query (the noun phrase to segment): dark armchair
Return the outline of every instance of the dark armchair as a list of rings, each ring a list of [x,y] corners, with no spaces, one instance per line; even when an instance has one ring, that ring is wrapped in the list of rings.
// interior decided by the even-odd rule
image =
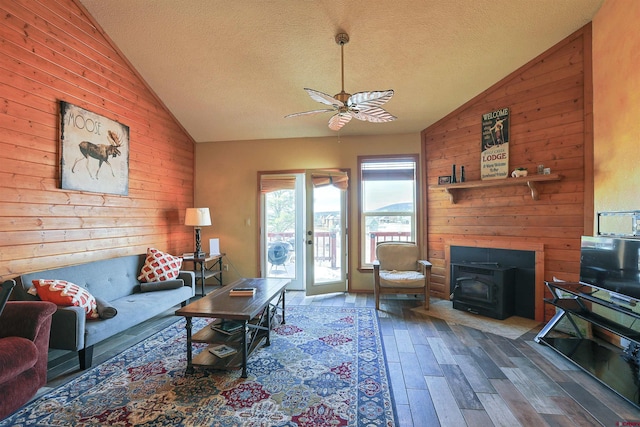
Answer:
[[[35,395],[39,388],[45,385],[47,380],[47,372],[48,350],[52,314],[56,311],[56,304],[41,301],[37,302],[9,301],[5,306],[0,318],[0,420],[8,416],[30,400]]]

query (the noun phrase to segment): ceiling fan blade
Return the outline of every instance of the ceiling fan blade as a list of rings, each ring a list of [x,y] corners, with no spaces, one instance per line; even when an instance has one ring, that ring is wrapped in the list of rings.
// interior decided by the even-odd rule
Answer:
[[[317,109],[319,110],[315,110],[304,112],[302,112],[290,114],[285,116],[285,118],[299,117],[300,116],[311,115],[328,112],[332,112],[336,110],[333,109]]]
[[[383,123],[393,121],[398,118],[389,113],[385,110],[379,107],[375,107],[362,111],[350,111],[354,118],[359,120],[366,121],[374,123]]]
[[[360,111],[376,107],[379,107],[391,99],[394,94],[394,90],[388,90],[382,91],[359,92],[352,95],[347,101],[347,106],[350,108],[354,108]]]
[[[312,99],[318,102],[335,107],[336,109],[340,107],[344,106],[344,104],[332,96],[325,93],[314,90],[312,89],[306,88],[304,89]]]
[[[330,118],[329,123],[329,127],[331,130],[338,131],[351,120],[352,116],[350,113],[338,113]]]

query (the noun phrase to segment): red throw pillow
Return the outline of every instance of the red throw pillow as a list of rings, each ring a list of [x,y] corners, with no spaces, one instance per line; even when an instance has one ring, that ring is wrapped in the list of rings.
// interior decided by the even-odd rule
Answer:
[[[40,279],[31,281],[36,289],[38,295],[42,300],[52,302],[61,306],[75,306],[82,307],[85,311],[87,319],[94,319],[99,318],[96,301],[89,291],[73,283],[62,280]]]
[[[148,248],[146,259],[138,279],[143,282],[153,282],[176,279],[178,276],[182,263],[182,258],[168,254],[153,248]]]

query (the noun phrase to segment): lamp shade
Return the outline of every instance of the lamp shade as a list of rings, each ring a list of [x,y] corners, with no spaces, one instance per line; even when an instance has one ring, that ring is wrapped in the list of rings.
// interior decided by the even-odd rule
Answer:
[[[209,208],[187,208],[185,218],[185,225],[190,226],[194,226],[198,227],[203,226],[209,226],[212,224],[210,215]]]

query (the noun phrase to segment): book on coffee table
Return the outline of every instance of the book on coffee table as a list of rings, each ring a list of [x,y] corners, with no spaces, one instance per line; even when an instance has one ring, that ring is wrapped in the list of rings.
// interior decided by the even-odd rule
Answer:
[[[254,296],[257,289],[253,288],[234,288],[229,291],[229,296],[243,296],[245,297],[250,296]]]
[[[209,348],[209,352],[220,358],[224,358],[234,354],[237,353],[237,350],[227,345],[223,344],[218,344],[220,345],[216,345]]]
[[[233,335],[241,331],[243,327],[243,323],[235,321],[228,320],[224,320],[220,323],[215,323],[210,326],[215,331],[219,332],[226,335]]]

